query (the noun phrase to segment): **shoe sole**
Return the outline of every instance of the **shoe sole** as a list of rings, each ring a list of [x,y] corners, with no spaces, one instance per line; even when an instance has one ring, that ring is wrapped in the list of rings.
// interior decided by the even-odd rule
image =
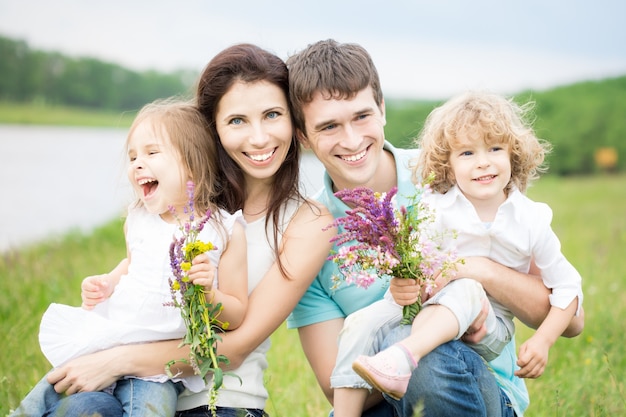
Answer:
[[[379,391],[388,395],[395,400],[400,400],[405,394],[395,391],[389,390],[383,387],[373,379],[368,369],[362,366],[362,364],[358,362],[354,362],[352,365],[352,369],[362,378],[370,385]]]

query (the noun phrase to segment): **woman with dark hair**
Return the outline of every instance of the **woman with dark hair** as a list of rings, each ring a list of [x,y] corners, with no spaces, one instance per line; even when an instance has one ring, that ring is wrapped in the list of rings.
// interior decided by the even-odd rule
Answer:
[[[263,372],[267,366],[266,353],[269,347],[269,337],[284,321],[307,289],[328,255],[335,229],[325,229],[334,219],[323,205],[303,198],[299,191],[299,145],[295,138],[288,98],[288,70],[280,58],[254,45],[241,44],[227,48],[212,59],[201,74],[197,91],[197,105],[209,123],[212,134],[206,140],[216,140],[220,171],[218,204],[228,211],[242,210],[247,223],[246,234],[248,245],[248,286],[250,293],[247,313],[239,328],[221,335],[222,341],[218,343],[218,354],[225,354],[230,361],[229,370],[238,377],[226,376],[218,392],[217,415],[222,417],[238,415],[263,416],[267,392],[263,384]],[[48,378],[57,391],[73,394],[65,399],[71,412],[92,414],[97,411],[90,405],[88,392],[98,390],[127,375],[143,376],[161,373],[166,362],[189,355],[189,346],[180,346],[179,340],[147,344],[121,346],[78,358],[52,372]],[[207,415],[209,381],[205,392],[195,393],[185,391],[179,396],[178,415],[187,417]],[[171,372],[189,375],[194,371],[178,361]]]

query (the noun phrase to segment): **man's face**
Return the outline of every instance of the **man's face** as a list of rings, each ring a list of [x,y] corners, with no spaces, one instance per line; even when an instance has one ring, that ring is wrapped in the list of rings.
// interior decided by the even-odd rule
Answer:
[[[377,181],[376,175],[383,151],[385,118],[383,102],[380,109],[374,99],[371,87],[367,87],[350,99],[325,98],[322,93],[317,92],[312,101],[303,107],[306,132],[298,132],[298,136],[305,147],[311,149],[323,164],[333,181],[336,190],[366,186],[375,190]]]

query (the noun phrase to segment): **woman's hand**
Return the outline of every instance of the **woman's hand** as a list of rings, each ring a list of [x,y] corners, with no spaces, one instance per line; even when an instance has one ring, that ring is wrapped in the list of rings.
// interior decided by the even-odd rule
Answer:
[[[115,372],[116,358],[119,358],[120,352],[117,352],[117,348],[110,349],[79,357],[72,360],[50,372],[47,377],[48,382],[53,385],[56,393],[65,393],[69,395],[81,392],[89,392],[100,391],[109,386],[122,376]]]

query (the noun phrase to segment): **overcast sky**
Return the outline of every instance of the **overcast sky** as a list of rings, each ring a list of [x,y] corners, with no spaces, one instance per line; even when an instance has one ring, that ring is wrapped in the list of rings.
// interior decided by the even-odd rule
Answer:
[[[437,1],[401,0],[373,1],[311,0],[304,2],[293,0],[260,1],[256,0],[182,0],[170,1],[148,0],[0,0],[0,35],[25,40],[31,48],[58,51],[73,56],[90,56],[138,70],[154,69],[165,71],[183,68],[199,71],[221,49],[238,42],[252,42],[274,52],[284,59],[308,44],[321,39],[333,38],[339,41],[360,43],[371,53],[379,70],[384,92],[387,97],[442,99],[465,89],[480,88],[511,94],[529,88],[539,90],[579,81],[626,75],[626,0],[441,0]]]

